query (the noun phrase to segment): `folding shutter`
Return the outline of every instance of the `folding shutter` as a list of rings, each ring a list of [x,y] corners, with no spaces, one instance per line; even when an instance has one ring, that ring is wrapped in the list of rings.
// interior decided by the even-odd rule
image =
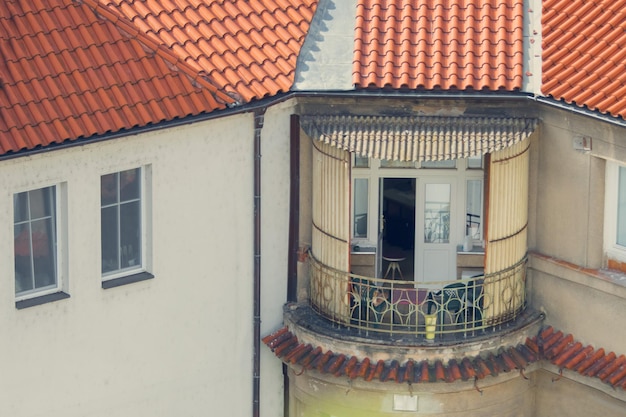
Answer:
[[[312,273],[320,275],[312,278],[311,302],[326,313],[334,315],[333,319],[342,321],[348,318],[348,274],[349,270],[350,218],[349,202],[350,188],[350,154],[346,151],[314,140],[313,145],[313,167],[312,254],[318,262],[327,267],[324,271],[313,269]]]

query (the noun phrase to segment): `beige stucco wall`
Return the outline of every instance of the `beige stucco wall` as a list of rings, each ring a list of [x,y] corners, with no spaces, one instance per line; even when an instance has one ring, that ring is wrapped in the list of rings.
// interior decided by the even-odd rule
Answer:
[[[534,397],[532,381],[524,379],[519,373],[509,373],[493,378],[482,380],[475,385],[473,381],[449,383],[418,383],[411,386],[394,382],[381,383],[376,381],[368,382],[359,379],[352,381],[342,378],[322,375],[314,371],[301,372],[297,369],[290,369],[291,410],[292,417],[372,417],[391,416],[404,417],[420,415],[439,416],[490,416],[517,417],[532,416]],[[399,400],[406,401],[402,406]]]
[[[622,353],[626,352],[626,332],[617,331],[615,325],[626,319],[626,281],[618,276],[606,279],[594,275],[594,270],[606,266],[603,237],[605,194],[605,168],[607,159],[626,161],[624,129],[599,120],[570,113],[554,108],[542,107],[540,137],[533,143],[531,159],[530,220],[529,249],[540,256],[531,256],[529,266],[529,298],[531,307],[546,312],[546,323],[573,335],[584,343]],[[574,139],[580,136],[591,137],[592,149],[586,152],[574,149]]]
[[[612,282],[551,260],[531,255],[529,265],[529,282],[531,308],[546,312],[545,323],[566,333],[570,333],[584,345],[592,345],[595,349],[604,348],[606,352],[614,351],[617,355],[626,354],[626,334],[620,324],[626,320],[626,286]]]
[[[3,341],[0,345],[0,416],[154,416],[250,415],[252,411],[253,311],[253,115],[248,113],[0,162],[0,277],[0,327]],[[13,234],[12,203],[13,193],[60,183],[67,184],[67,223],[61,227],[66,235],[68,251],[68,299],[19,310],[15,309],[13,273]],[[100,229],[100,175],[139,166],[151,166],[152,263],[153,279],[106,290],[101,288],[99,243]],[[282,108],[267,112],[263,134],[263,164],[262,331],[280,326],[285,293],[288,190],[288,109]],[[262,393],[262,416],[282,415],[282,379],[280,363],[265,349],[262,353],[262,388]]]
[[[530,166],[534,169],[530,193],[536,199],[530,213],[534,218],[529,245],[530,249],[587,267],[598,268],[602,263],[602,229],[604,197],[604,164],[590,153],[575,150],[573,144],[574,137],[588,135],[594,137],[607,136],[611,129],[605,124],[553,109],[546,109],[541,115],[540,137],[533,145],[534,159]]]
[[[622,392],[610,389],[606,390],[600,390],[569,378],[571,374],[566,371],[566,375],[561,376],[557,373],[542,370],[534,373],[532,377],[536,392],[535,398],[536,406],[535,416],[540,417],[562,416],[575,417],[601,416],[606,417],[623,417],[625,412],[626,395]]]

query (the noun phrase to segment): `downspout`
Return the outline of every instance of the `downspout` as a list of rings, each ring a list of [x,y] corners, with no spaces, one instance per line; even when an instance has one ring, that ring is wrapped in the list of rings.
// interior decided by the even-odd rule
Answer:
[[[300,176],[300,120],[299,115],[293,114],[290,118],[290,191],[289,202],[290,206],[289,221],[289,244],[287,288],[287,302],[297,302],[297,267],[299,244],[299,228],[300,206],[299,202],[300,194],[299,190]]]
[[[260,403],[260,347],[261,339],[260,335],[261,315],[261,135],[264,119],[265,108],[261,108],[254,111],[254,202],[254,266],[253,279],[254,283],[253,298],[253,363],[253,417],[259,417]]]
[[[290,118],[290,169],[289,224],[288,261],[287,278],[287,303],[297,302],[297,268],[299,245],[300,189],[300,122],[299,115],[292,114]],[[283,416],[289,416],[289,399],[290,395],[289,386],[288,367],[283,362],[282,366],[283,376]]]

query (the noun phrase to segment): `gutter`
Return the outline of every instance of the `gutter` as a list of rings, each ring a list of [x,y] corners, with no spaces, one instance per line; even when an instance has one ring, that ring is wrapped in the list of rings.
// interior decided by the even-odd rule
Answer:
[[[202,114],[146,126],[69,141],[58,144],[51,144],[46,147],[20,151],[8,154],[0,155],[0,161],[26,156],[34,155],[60,149],[64,149],[76,146],[81,146],[108,140],[123,137],[180,126],[202,121],[206,121],[233,115],[259,111],[264,111],[268,107],[295,98],[312,98],[319,97],[364,99],[371,98],[410,99],[480,99],[521,101],[528,100],[555,107],[590,117],[622,127],[626,127],[626,120],[565,103],[551,98],[534,95],[529,93],[514,92],[508,93],[504,92],[426,92],[406,91],[360,90],[358,91],[335,91],[327,92],[305,91],[292,91],[250,103]]]
[[[606,114],[573,104],[569,104],[563,101],[554,99],[555,98],[533,95],[530,99],[536,102],[563,110],[571,112],[615,125],[621,127],[626,127],[626,120],[620,117],[616,117]]]

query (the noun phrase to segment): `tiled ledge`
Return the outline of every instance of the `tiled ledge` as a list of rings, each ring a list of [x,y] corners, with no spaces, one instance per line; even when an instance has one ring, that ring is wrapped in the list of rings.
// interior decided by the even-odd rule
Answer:
[[[587,268],[556,258],[534,252],[529,252],[529,268],[565,280],[582,285],[610,294],[626,299],[626,273],[618,271],[603,269],[595,269]]]
[[[369,358],[373,361],[394,359],[402,363],[412,358],[421,358],[433,362],[437,360],[446,361],[457,357],[476,355],[486,352],[497,352],[500,348],[520,344],[539,331],[545,315],[528,309],[516,320],[501,326],[463,338],[455,338],[445,341],[437,341],[431,344],[408,337],[385,337],[379,333],[369,336],[357,332],[353,329],[340,327],[321,318],[307,304],[287,304],[284,308],[284,322],[301,343],[319,346],[323,350]]]

